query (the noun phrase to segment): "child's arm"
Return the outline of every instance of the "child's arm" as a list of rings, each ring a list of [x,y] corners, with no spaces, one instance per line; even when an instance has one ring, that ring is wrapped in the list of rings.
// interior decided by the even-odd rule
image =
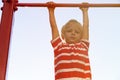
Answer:
[[[52,33],[52,40],[56,39],[55,38],[59,36],[59,34],[56,22],[54,12],[55,7],[51,5],[55,3],[51,2],[49,2],[47,3],[51,6],[48,7],[49,15],[49,19],[51,27]]]
[[[83,25],[82,38],[83,39],[89,40],[89,23],[88,12],[88,8],[79,8],[82,10],[83,16]],[[85,4],[87,3],[82,3]]]

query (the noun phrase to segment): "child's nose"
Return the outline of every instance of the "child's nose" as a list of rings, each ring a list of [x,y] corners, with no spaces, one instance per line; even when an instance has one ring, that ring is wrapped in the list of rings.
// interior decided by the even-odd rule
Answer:
[[[75,35],[75,31],[72,31],[72,35]]]

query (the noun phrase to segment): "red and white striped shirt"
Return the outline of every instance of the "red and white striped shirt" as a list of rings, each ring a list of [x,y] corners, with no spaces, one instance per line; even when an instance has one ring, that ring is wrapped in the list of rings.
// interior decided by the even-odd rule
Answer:
[[[88,54],[89,42],[84,40],[83,40],[80,42],[75,44],[71,44],[63,43],[61,39],[59,38],[61,37],[57,37],[56,39],[51,42],[52,45],[54,49],[54,53],[55,61],[54,60],[55,68],[55,80],[91,80],[91,73],[89,59]]]

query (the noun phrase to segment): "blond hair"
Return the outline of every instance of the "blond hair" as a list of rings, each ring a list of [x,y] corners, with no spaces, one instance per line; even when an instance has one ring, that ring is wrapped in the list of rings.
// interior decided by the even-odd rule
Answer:
[[[63,26],[61,30],[61,31],[63,35],[67,27],[70,27],[68,25],[72,24],[76,24],[82,33],[82,25],[80,24],[81,23],[74,19],[69,20],[64,26]]]

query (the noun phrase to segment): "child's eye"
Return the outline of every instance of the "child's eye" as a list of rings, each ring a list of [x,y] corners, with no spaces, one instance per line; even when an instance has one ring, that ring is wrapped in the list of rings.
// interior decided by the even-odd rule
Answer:
[[[67,32],[72,32],[72,30],[67,30]]]
[[[76,33],[80,33],[80,31],[75,31]]]

